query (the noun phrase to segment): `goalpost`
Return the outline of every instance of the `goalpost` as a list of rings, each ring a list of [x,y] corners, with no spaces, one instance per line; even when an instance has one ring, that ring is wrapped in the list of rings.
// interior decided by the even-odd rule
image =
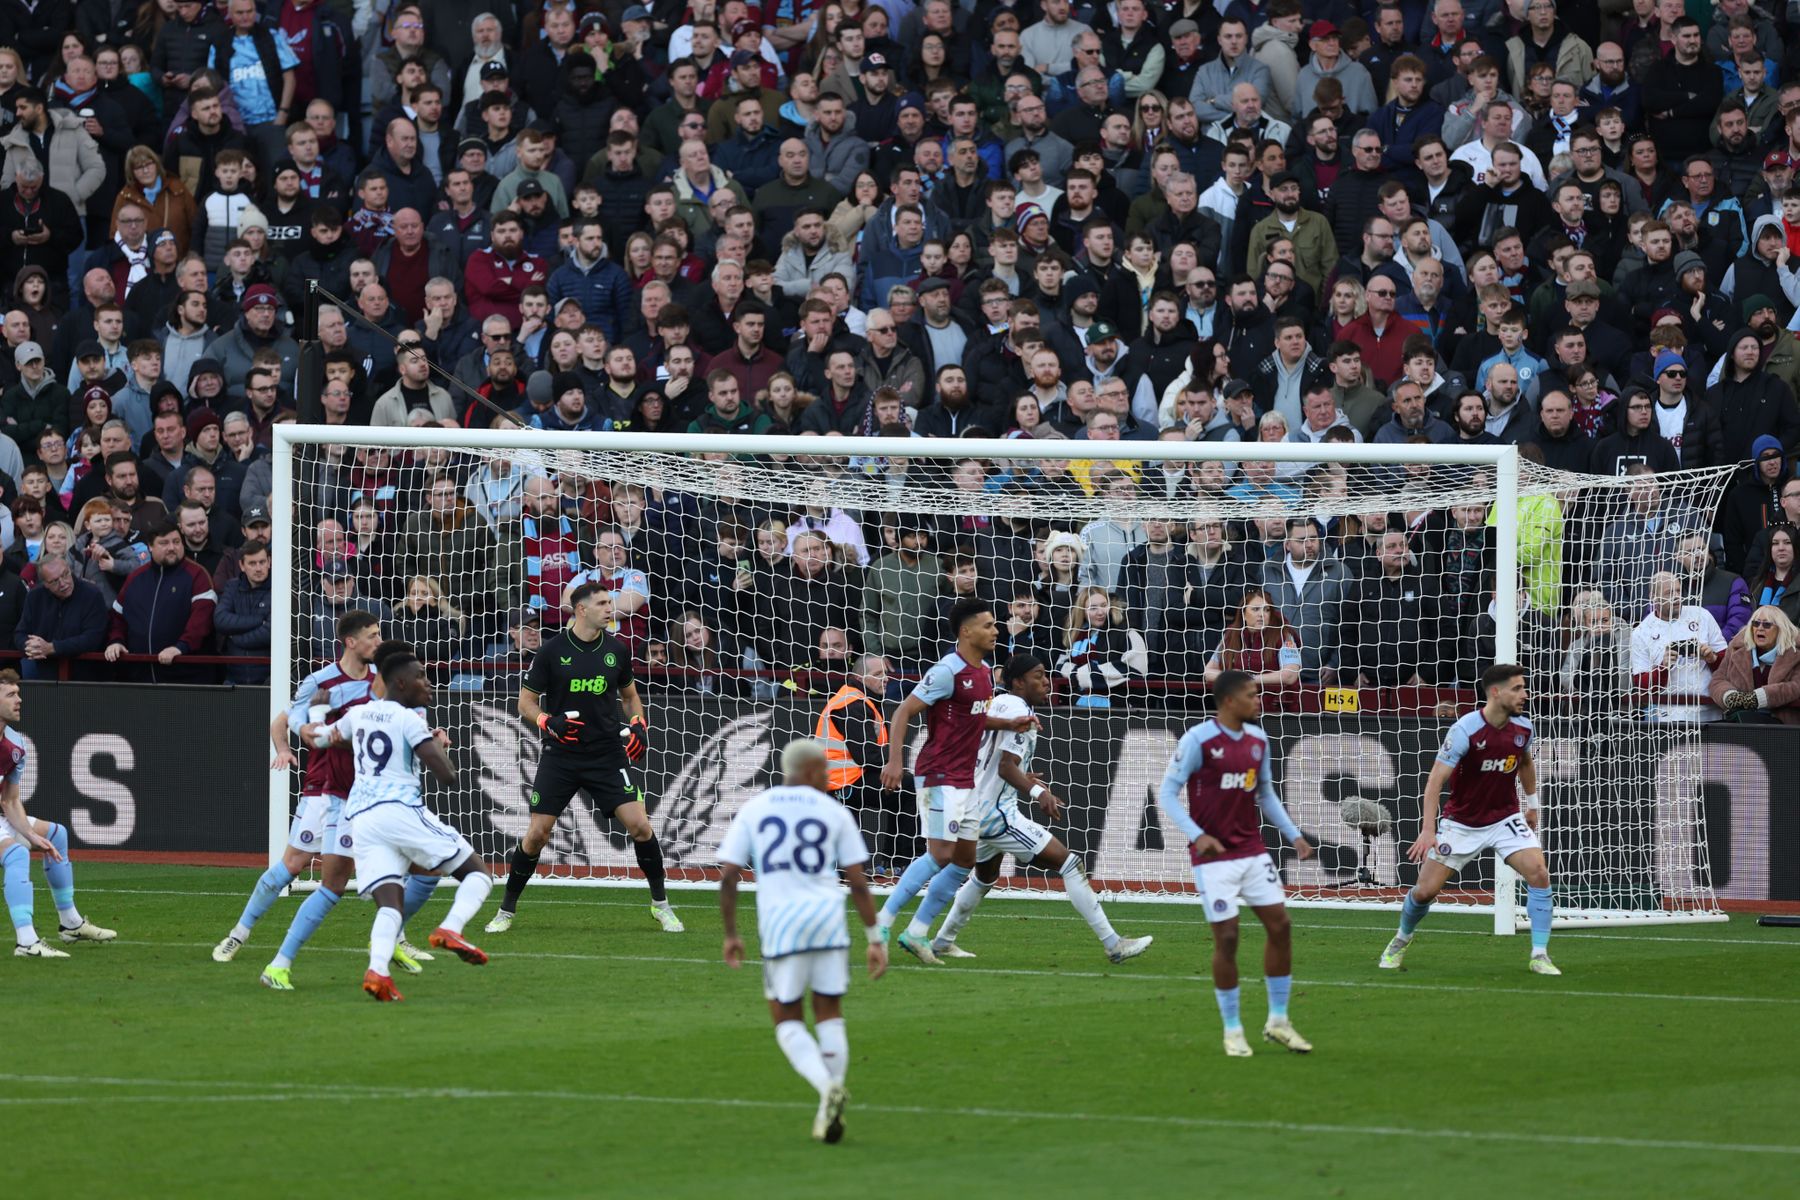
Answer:
[[[1208,663],[1261,672],[1278,794],[1320,853],[1306,864],[1276,851],[1292,904],[1393,909],[1417,873],[1405,850],[1418,834],[1423,781],[1450,722],[1474,705],[1480,670],[1497,660],[1529,666],[1545,841],[1563,926],[1721,920],[1707,856],[1698,723],[1703,697],[1643,694],[1632,679],[1627,638],[1683,535],[1708,531],[1732,468],[1618,478],[1563,474],[1523,460],[1515,447],[1183,441],[1090,443],[1076,440],[760,437],[278,425],[274,431],[274,575],[272,703],[284,704],[301,676],[336,655],[329,631],[343,602],[392,610],[383,632],[419,643],[437,685],[433,724],[448,728],[464,782],[431,801],[491,861],[500,861],[527,824],[538,737],[517,719],[515,701],[536,628],[554,635],[570,577],[595,569],[635,608],[621,621],[656,735],[642,774],[649,808],[677,886],[710,887],[712,854],[737,807],[772,779],[780,745],[813,731],[826,702],[861,666],[861,652],[883,654],[898,696],[951,645],[938,616],[961,588],[991,601],[1002,623],[996,664],[1016,645],[1036,646],[1058,678],[1036,765],[1069,806],[1055,826],[1109,899],[1191,900],[1187,851],[1156,805],[1154,792],[1180,732],[1206,715]],[[636,862],[621,834],[576,801],[542,855],[539,883],[632,883]],[[862,784],[845,793],[879,854],[901,866],[918,845],[908,783],[904,801]],[[1503,863],[1476,862],[1460,875],[1442,902],[1490,914],[1500,935],[1523,927],[1515,879]],[[299,775],[271,775],[269,853],[282,854]],[[1047,895],[1057,880],[1008,860],[1000,883],[1007,895]],[[408,586],[442,601],[403,605]]]

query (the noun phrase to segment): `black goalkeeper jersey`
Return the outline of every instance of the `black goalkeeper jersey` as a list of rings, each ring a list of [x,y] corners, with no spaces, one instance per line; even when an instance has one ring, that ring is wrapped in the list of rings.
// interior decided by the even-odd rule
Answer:
[[[585,724],[575,745],[566,745],[553,738],[543,738],[544,753],[624,756],[624,743],[620,735],[627,725],[618,693],[635,682],[630,651],[620,640],[604,632],[595,643],[580,642],[568,628],[541,645],[526,675],[523,685],[538,695],[541,708],[551,716],[574,711]]]

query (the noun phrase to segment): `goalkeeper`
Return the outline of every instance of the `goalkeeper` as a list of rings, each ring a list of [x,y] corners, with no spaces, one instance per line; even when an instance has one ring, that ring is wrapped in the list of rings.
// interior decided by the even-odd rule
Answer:
[[[556,823],[578,790],[585,792],[599,815],[617,820],[627,830],[652,896],[651,914],[667,933],[685,930],[666,899],[664,858],[645,809],[643,790],[632,781],[631,765],[641,762],[648,750],[649,731],[644,708],[636,687],[630,650],[607,630],[613,618],[613,595],[595,581],[576,586],[568,597],[574,615],[560,634],[542,644],[527,673],[518,701],[520,718],[541,732],[543,747],[530,798],[530,825],[513,853],[500,910],[485,928],[490,933],[506,932],[511,926],[518,902]]]

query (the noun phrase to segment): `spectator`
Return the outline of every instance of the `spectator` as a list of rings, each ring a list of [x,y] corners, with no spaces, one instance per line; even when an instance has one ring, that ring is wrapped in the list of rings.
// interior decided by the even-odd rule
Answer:
[[[1569,634],[1566,648],[1557,656],[1554,676],[1556,688],[1582,717],[1611,719],[1614,712],[1614,699],[1629,682],[1630,634],[1616,623],[1612,607],[1598,590],[1588,589],[1578,592],[1569,605]]]
[[[667,633],[666,666],[671,687],[679,691],[714,696],[736,694],[737,680],[726,673],[723,659],[715,643],[714,632],[700,612],[685,609],[671,621]]]
[[[1387,530],[1379,538],[1378,569],[1350,586],[1345,593],[1341,622],[1341,676],[1346,683],[1361,687],[1418,687],[1430,682],[1420,672],[1429,672],[1437,661],[1434,636],[1439,606],[1433,583],[1420,570],[1404,530]]]
[[[1321,558],[1323,532],[1317,521],[1309,517],[1288,518],[1282,558],[1264,563],[1259,583],[1263,591],[1295,631],[1302,645],[1302,679],[1329,685],[1335,678],[1338,656],[1338,627],[1341,606],[1348,580],[1341,562]]]
[[[412,643],[420,659],[432,667],[438,676],[448,676],[447,664],[462,657],[467,628],[466,618],[446,595],[443,583],[436,577],[415,574],[406,583],[402,598],[394,608],[387,635]]]
[[[861,600],[856,572],[848,565],[841,565],[833,544],[822,531],[795,526],[788,527],[792,549],[765,588],[759,592],[759,623],[765,632],[758,639],[762,660],[771,666],[794,667],[806,664],[825,629],[849,626]]]
[[[342,559],[328,558],[318,572],[316,590],[308,603],[296,606],[298,619],[296,652],[306,661],[324,661],[330,659],[333,647],[337,644],[337,622],[351,610],[369,611],[384,623],[391,619],[391,611],[386,603],[364,592],[352,567]]]
[[[1148,675],[1149,663],[1147,647],[1141,633],[1129,626],[1123,604],[1117,603],[1104,587],[1090,586],[1079,591],[1064,626],[1065,653],[1057,661],[1057,672],[1074,687],[1076,707],[1101,708],[1111,707],[1113,694]]]
[[[1251,587],[1244,592],[1223,632],[1217,651],[1210,656],[1204,669],[1204,680],[1210,684],[1225,670],[1241,670],[1253,674],[1261,686],[1271,689],[1291,687],[1300,681],[1303,657],[1299,638],[1286,621],[1281,611],[1261,588]]]
[[[930,549],[930,533],[917,519],[903,513],[882,527],[888,551],[873,561],[863,583],[861,609],[865,651],[882,654],[904,674],[915,674],[935,659],[940,631],[925,629],[926,617],[935,604],[940,569],[938,557]]]
[[[1711,614],[1699,606],[1684,603],[1679,579],[1671,572],[1658,571],[1649,583],[1650,610],[1634,630],[1631,639],[1631,666],[1634,688],[1647,705],[1645,716],[1650,722],[1717,721],[1721,713],[1708,703],[1713,670],[1727,644]]]
[[[237,556],[238,572],[219,589],[218,601],[213,617],[215,630],[220,636],[219,652],[225,656],[266,657],[271,653],[272,583],[272,554],[269,542],[254,538],[244,542]],[[226,683],[267,684],[270,672],[267,663],[236,663],[225,666]]]
[[[115,662],[127,653],[155,657],[155,664],[135,664],[125,670],[125,676],[144,682],[212,682],[212,668],[184,666],[176,661],[184,654],[205,654],[211,641],[216,597],[208,573],[185,556],[183,536],[178,528],[164,520],[149,526],[143,534],[150,551],[150,561],[133,572],[125,581],[114,602],[105,655],[108,662]]]
[[[88,665],[69,662],[78,656],[99,651],[104,646],[107,629],[107,602],[101,590],[77,577],[71,562],[65,555],[44,555],[35,563],[37,585],[24,595],[16,620],[14,642],[24,656],[19,666],[25,679],[57,679],[63,663],[68,661],[71,679],[93,678],[95,673]],[[15,590],[9,586],[0,598],[0,608],[9,607]]]
[[[1674,564],[1675,572],[1681,580],[1685,597],[1695,600],[1711,614],[1726,640],[1732,640],[1748,619],[1752,606],[1744,578],[1718,564],[1713,555],[1713,537],[1703,530],[1682,531],[1676,541]]]
[[[585,582],[598,582],[612,594],[614,628],[609,630],[636,655],[640,655],[650,633],[653,597],[649,580],[645,571],[631,564],[626,539],[618,526],[608,526],[600,531],[596,540],[596,566],[571,578],[563,594],[562,609],[568,611],[567,595]]]
[[[421,340],[404,342],[396,357],[400,376],[394,387],[375,400],[369,423],[374,426],[406,426],[413,412],[423,410],[437,423],[450,427],[458,425],[456,407],[447,390],[432,379],[430,360]]]
[[[1763,606],[1756,609],[1720,659],[1710,681],[1709,694],[1714,704],[1725,713],[1725,720],[1748,724],[1800,725],[1800,631],[1781,608]]]
[[[1758,571],[1750,576],[1747,597],[1750,603],[1759,607],[1771,606],[1780,608],[1791,616],[1800,609],[1800,581],[1796,580],[1796,544],[1800,539],[1794,524],[1774,525],[1765,531],[1765,555],[1757,562]]]

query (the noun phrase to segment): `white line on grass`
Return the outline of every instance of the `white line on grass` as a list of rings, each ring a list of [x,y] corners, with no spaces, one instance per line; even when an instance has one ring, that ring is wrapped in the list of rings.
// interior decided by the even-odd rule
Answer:
[[[1800,1005],[1800,997],[1764,997],[1733,995],[1696,995],[1565,989],[1552,985],[1525,987],[1478,985],[1421,984],[1387,980],[1337,980],[1295,979],[1295,986],[1431,992],[1529,995],[1538,998],[1585,998],[1710,1003]],[[1113,971],[1056,970],[1024,968],[991,968],[958,966],[953,969],[921,972],[928,976],[946,978],[958,975],[974,975],[1133,980],[1142,982],[1210,984],[1210,979],[1196,974],[1143,973],[1124,968]],[[499,951],[495,957],[535,960],[661,963],[675,965],[722,965],[718,958],[670,956]],[[169,948],[210,949],[212,944],[121,939],[109,944]],[[312,947],[316,951],[367,955],[366,947]],[[746,959],[747,965],[760,965],[759,960]],[[1245,975],[1244,980],[1255,983],[1259,978]]]
[[[1691,934],[1674,925],[1632,933],[1611,933],[1558,931],[1555,938],[1620,941],[1685,942],[1704,944],[1791,948],[1800,948],[1800,940],[1713,937],[1702,934]],[[163,895],[195,897],[245,898],[248,891],[194,891],[175,889],[112,888],[83,886],[82,892],[127,895]],[[640,907],[642,900],[541,897],[534,894],[531,904]],[[1391,935],[1395,927],[1392,923],[1372,926],[1293,921],[1294,929],[1387,933]],[[1037,920],[1085,923],[1085,918],[1068,914],[996,911],[992,915],[1014,920]],[[1177,926],[1199,928],[1205,925],[1203,919],[1145,918],[1130,916],[1120,922],[1127,925]],[[1435,926],[1420,930],[1424,934],[1493,937],[1491,929],[1452,929]],[[1480,917],[1485,921],[1492,921],[1486,913],[1439,912],[1439,917]],[[1007,903],[1003,897],[989,903]],[[1295,907],[1294,912],[1304,913],[1308,910]]]
[[[0,1081],[47,1086],[199,1089],[199,1093],[57,1096],[36,1100],[16,1096],[0,1102],[17,1104],[119,1102],[160,1103],[278,1102],[385,1098],[412,1100],[517,1100],[660,1105],[804,1112],[815,1108],[811,1103],[723,1097],[686,1097],[559,1090],[528,1090],[281,1083],[258,1081],[136,1079],[131,1078],[0,1074]],[[1394,1138],[1753,1155],[1800,1156],[1800,1145],[1719,1142],[1677,1138],[1648,1138],[1511,1131],[1249,1120],[1164,1114],[1140,1114],[1017,1110],[981,1106],[940,1108],[920,1105],[857,1104],[856,1111],[873,1114],[973,1118],[1015,1121],[1104,1122],[1170,1128]]]

